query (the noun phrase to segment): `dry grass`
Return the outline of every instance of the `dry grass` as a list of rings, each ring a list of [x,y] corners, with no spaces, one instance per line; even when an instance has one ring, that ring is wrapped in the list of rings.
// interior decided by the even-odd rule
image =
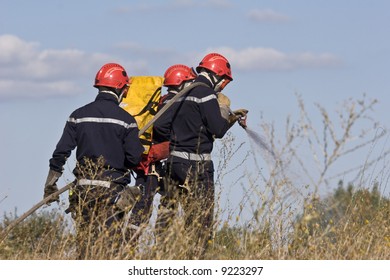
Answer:
[[[200,256],[196,254],[202,242],[196,242],[198,234],[195,230],[185,229],[182,217],[178,215],[162,239],[156,240],[153,223],[142,228],[142,235],[135,243],[134,230],[130,231],[126,223],[117,226],[123,230],[119,242],[105,242],[110,238],[104,230],[90,245],[89,259],[260,259],[278,260],[305,259],[357,260],[361,259],[380,260],[390,260],[390,202],[385,193],[390,176],[387,157],[390,151],[386,146],[387,131],[370,117],[376,101],[358,100],[347,100],[336,114],[336,120],[322,107],[317,105],[320,121],[309,115],[302,100],[298,96],[299,117],[297,121],[287,118],[284,136],[269,123],[261,123],[262,142],[270,146],[258,145],[253,137],[251,151],[243,152],[246,146],[229,133],[223,141],[217,142],[216,181],[215,233],[213,239],[208,240],[206,253]],[[58,213],[40,212],[17,227],[0,245],[0,259],[77,259],[77,242],[68,220]],[[13,220],[15,216],[5,215],[0,225],[1,230]],[[348,187],[343,186],[343,181],[348,181]]]
[[[311,259],[354,260],[364,259],[377,260],[386,260],[390,258],[390,201],[382,198],[380,203],[374,204],[375,194],[367,190],[352,192],[350,197],[344,201],[329,198],[328,204],[323,201],[308,201],[301,216],[297,218],[293,226],[295,228],[285,236],[285,242],[278,242],[272,222],[255,224],[247,227],[230,226],[226,224],[217,230],[213,240],[208,242],[206,253],[201,258],[206,259],[267,259],[271,260],[282,259]],[[52,216],[41,212],[16,228],[0,246],[0,259],[77,259],[77,242],[63,218],[59,215]],[[184,229],[183,221],[179,217],[168,230],[164,238],[156,244],[155,233],[151,227],[147,228],[136,245],[128,239],[122,239],[119,249],[107,240],[108,236],[103,232],[97,238],[95,242],[90,243],[88,259],[130,259],[149,260],[170,259],[174,260],[199,258],[194,252],[198,250],[199,243],[194,242],[197,236],[196,232]],[[336,206],[335,202],[344,204]],[[333,212],[336,208],[339,212]]]

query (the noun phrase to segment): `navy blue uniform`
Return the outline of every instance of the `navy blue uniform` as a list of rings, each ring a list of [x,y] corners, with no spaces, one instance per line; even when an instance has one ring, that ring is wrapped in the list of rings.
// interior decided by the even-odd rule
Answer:
[[[79,258],[89,258],[88,251],[89,242],[93,244],[103,230],[110,229],[110,237],[106,242],[113,242],[106,246],[112,246],[120,236],[121,227],[111,226],[115,223],[122,221],[125,213],[114,206],[118,195],[131,180],[127,170],[139,164],[144,149],[138,137],[138,127],[134,118],[119,106],[118,100],[114,95],[107,92],[100,92],[94,101],[74,111],[70,116],[66,124],[62,135],[50,160],[50,169],[61,172],[66,161],[73,149],[77,146],[76,157],[78,163],[73,172],[77,179],[77,184],[69,193],[69,207],[65,213],[72,212],[72,217],[76,220],[78,250]],[[90,230],[92,224],[94,230]]]
[[[130,175],[124,176],[128,169],[135,167],[140,161],[144,149],[138,137],[138,128],[135,119],[123,109],[118,106],[118,100],[110,94],[106,93],[99,93],[95,101],[76,110],[71,114],[65,126],[62,136],[57,145],[50,162],[50,169],[60,172],[62,172],[64,165],[72,150],[77,146],[76,157],[79,164],[82,168],[85,158],[95,161],[100,157],[103,157],[105,161],[104,165],[105,169],[101,179],[109,180],[121,185],[127,185],[130,181]],[[80,169],[76,167],[73,172],[77,178],[88,176],[87,174],[80,174]]]
[[[172,119],[172,134],[170,146],[171,150],[199,154],[212,153],[214,138],[222,138],[229,129],[229,124],[227,120],[222,117],[220,111],[216,93],[211,87],[211,83],[203,76],[200,76],[195,79],[195,82],[203,82],[210,87],[199,86],[194,88],[186,95],[185,99],[178,103],[176,110]]]
[[[230,127],[228,121],[221,116],[219,104],[217,100],[217,94],[211,87],[209,80],[202,76],[198,76],[194,82],[202,82],[208,86],[198,86],[194,88],[185,96],[178,101],[168,110],[170,121],[164,124],[160,122],[156,122],[159,127],[171,127],[170,148],[171,155],[168,160],[168,164],[181,163],[178,165],[184,165],[175,172],[178,176],[171,178],[181,184],[183,184],[187,174],[187,169],[192,165],[202,163],[202,171],[210,172],[210,179],[213,175],[213,164],[211,160],[211,154],[213,147],[214,138],[222,138]],[[213,180],[206,184],[213,184]],[[191,171],[196,172],[195,167]]]
[[[169,124],[157,123],[161,127],[171,127],[170,148],[170,156],[167,161],[168,179],[173,190],[171,194],[161,198],[160,208],[164,209],[157,217],[157,230],[160,235],[169,224],[178,206],[176,198],[171,200],[171,196],[179,196],[186,215],[185,219],[186,227],[194,229],[198,232],[200,240],[207,241],[210,237],[213,224],[214,196],[214,169],[211,154],[213,147],[214,138],[222,138],[230,127],[228,121],[221,116],[217,95],[208,79],[199,75],[194,82],[202,82],[208,86],[196,86],[168,110],[171,120]],[[181,188],[188,183],[187,189]],[[201,225],[199,229],[197,225]]]
[[[157,119],[154,124],[153,129],[153,143],[160,143],[171,140],[170,139],[171,131],[171,123],[173,116],[174,111],[170,109],[169,109]],[[167,94],[162,97],[162,101],[158,108],[158,110],[159,110],[165,106],[168,102],[170,100],[176,95],[172,92],[168,92]],[[176,106],[173,104],[171,108]]]

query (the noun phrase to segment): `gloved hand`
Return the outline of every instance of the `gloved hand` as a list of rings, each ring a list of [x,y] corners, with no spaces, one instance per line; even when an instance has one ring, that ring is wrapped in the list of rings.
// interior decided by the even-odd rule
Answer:
[[[126,186],[124,190],[120,192],[119,197],[115,204],[120,210],[125,211],[130,211],[134,206],[140,199],[142,195],[143,188],[142,184],[137,186]]]
[[[56,184],[61,175],[61,173],[50,169],[48,174],[47,179],[45,183],[44,190],[44,198],[45,198],[58,191],[58,188]],[[59,196],[55,197],[54,197],[47,202],[47,204],[50,204],[52,202],[59,202]]]
[[[248,110],[244,109],[240,109],[233,111],[234,115],[241,117],[245,117],[248,113]]]
[[[228,118],[228,121],[231,127],[240,117],[239,115],[231,114],[230,114]]]
[[[150,149],[148,155],[151,159],[151,162],[154,162],[168,158],[169,154],[169,141],[166,141],[161,143],[155,144],[153,144]]]
[[[225,95],[221,92],[219,92],[217,98],[218,102],[220,106],[225,106],[230,107],[231,103],[230,99]]]
[[[245,118],[248,112],[248,110],[244,109],[237,109],[239,110],[232,111],[230,115],[228,120],[231,127],[238,119]]]

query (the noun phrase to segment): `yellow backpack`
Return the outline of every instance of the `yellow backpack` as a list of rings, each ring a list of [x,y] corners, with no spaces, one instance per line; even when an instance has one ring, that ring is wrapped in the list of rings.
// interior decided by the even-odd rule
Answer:
[[[134,76],[130,77],[131,83],[127,96],[122,101],[120,106],[135,118],[140,130],[145,125],[156,115],[161,96],[161,89],[163,84],[164,78],[159,76]],[[144,154],[148,154],[152,143],[152,138],[153,126],[150,126],[140,137],[142,143],[145,149]]]

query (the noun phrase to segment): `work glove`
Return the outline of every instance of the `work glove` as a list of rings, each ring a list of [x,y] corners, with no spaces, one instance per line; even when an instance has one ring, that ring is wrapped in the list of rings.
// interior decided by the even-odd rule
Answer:
[[[237,109],[239,110],[235,110],[234,109],[233,114],[240,117],[244,117],[248,114],[248,110],[246,109]]]
[[[248,112],[248,110],[244,109],[237,109],[239,110],[232,111],[230,115],[228,120],[231,127],[236,121],[242,119],[240,118],[245,118]]]
[[[120,192],[117,200],[115,204],[121,211],[130,211],[134,206],[140,199],[142,195],[143,190],[143,186],[141,185],[137,185],[139,186],[126,186],[123,191]]]
[[[231,103],[230,99],[225,95],[221,92],[219,92],[217,96],[217,100],[220,106],[225,106],[230,107]]]
[[[54,193],[58,191],[58,188],[56,184],[61,175],[61,173],[50,169],[48,174],[47,179],[45,183],[44,190],[44,199]],[[47,203],[48,205],[52,202],[59,202],[59,196],[58,196],[50,199]]]
[[[168,158],[169,154],[169,141],[165,141],[157,144],[153,144],[150,149],[148,155],[151,159],[151,162],[154,162],[162,160]]]
[[[231,126],[241,117],[239,116],[234,114],[230,114],[228,118],[229,125]]]

